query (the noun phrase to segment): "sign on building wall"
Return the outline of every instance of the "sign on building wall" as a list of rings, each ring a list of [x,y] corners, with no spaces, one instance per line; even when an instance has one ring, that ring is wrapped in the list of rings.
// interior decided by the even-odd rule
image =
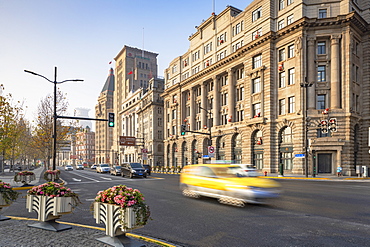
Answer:
[[[125,146],[135,146],[136,142],[136,138],[134,137],[124,136],[120,136],[120,140],[119,138],[120,145]]]

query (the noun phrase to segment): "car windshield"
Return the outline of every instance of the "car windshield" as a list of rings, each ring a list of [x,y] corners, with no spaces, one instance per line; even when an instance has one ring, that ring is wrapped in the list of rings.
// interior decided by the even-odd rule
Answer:
[[[130,164],[132,168],[143,168],[143,167],[141,163],[132,163]]]
[[[244,174],[242,169],[238,166],[234,166],[232,167],[216,167],[212,168],[212,169],[217,177],[224,177],[228,178],[235,177],[245,177],[245,174]]]
[[[108,167],[108,164],[102,164],[99,166],[104,167]]]
[[[121,166],[115,166],[115,169],[121,169]]]

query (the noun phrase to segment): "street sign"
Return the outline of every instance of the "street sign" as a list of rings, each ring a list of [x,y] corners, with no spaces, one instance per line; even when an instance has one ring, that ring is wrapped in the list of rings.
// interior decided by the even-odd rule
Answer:
[[[212,146],[208,146],[208,154],[212,154],[215,153],[215,148]]]
[[[148,154],[147,153],[143,153],[142,156],[143,161],[144,160],[148,160]]]
[[[304,158],[305,156],[305,154],[295,154],[295,158]]]
[[[120,137],[119,141],[120,145],[125,146],[135,146],[136,142],[136,138],[134,137],[124,136],[120,136]]]
[[[142,151],[142,153],[148,153],[148,149],[143,148]]]

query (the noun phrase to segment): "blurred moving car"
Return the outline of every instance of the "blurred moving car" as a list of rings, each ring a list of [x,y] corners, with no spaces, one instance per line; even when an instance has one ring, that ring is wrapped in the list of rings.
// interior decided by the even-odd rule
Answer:
[[[235,165],[239,165],[241,167],[245,174],[245,176],[250,177],[255,177],[260,176],[262,175],[258,173],[257,168],[256,170],[253,164],[233,164]]]
[[[141,163],[123,163],[121,167],[121,175],[124,176],[129,176],[130,178],[137,177],[142,177],[146,178],[147,176],[146,170],[145,169]]]
[[[71,165],[66,165],[64,169],[66,170],[64,171],[73,171],[73,166]]]
[[[246,203],[263,204],[267,203],[267,199],[279,197],[280,189],[280,184],[273,180],[264,178],[252,177],[247,177],[239,165],[225,164],[200,164],[194,165],[185,166],[180,176],[180,188],[185,196],[198,198],[202,196],[217,198],[220,203],[228,204],[236,206],[242,206]]]
[[[82,164],[78,164],[77,166],[76,164],[76,170],[84,170],[84,166]]]
[[[118,176],[116,175],[121,175],[121,166],[115,165],[113,165],[110,170],[110,174],[113,175]]]
[[[145,168],[147,175],[151,175],[151,166],[150,165],[146,165],[146,164],[142,166]]]
[[[106,173],[110,172],[110,166],[107,164],[99,164],[96,169],[96,172],[101,173]]]
[[[97,166],[98,165],[94,164],[89,168],[94,169],[98,168],[97,167]]]

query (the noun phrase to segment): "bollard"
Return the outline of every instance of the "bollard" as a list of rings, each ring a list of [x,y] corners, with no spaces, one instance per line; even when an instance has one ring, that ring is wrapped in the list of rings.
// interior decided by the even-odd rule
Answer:
[[[264,176],[267,176],[267,171],[264,171]]]

